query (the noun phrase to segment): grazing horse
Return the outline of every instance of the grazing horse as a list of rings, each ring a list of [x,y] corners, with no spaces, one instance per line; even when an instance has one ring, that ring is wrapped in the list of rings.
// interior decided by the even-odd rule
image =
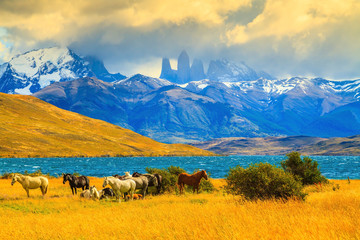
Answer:
[[[148,188],[149,182],[148,178],[144,176],[134,177],[132,177],[127,171],[125,174],[125,179],[130,179],[134,181],[135,181],[136,185],[136,189],[142,189],[142,199],[144,199]]]
[[[193,186],[193,193],[195,193],[195,189],[196,189],[198,194],[199,183],[200,185],[201,178],[203,178],[207,181],[208,177],[205,170],[202,170],[191,175],[184,173],[179,174],[177,183],[179,187],[180,193],[180,194],[183,192],[185,184],[191,186]]]
[[[115,195],[112,189],[110,188],[105,188],[99,191],[100,196],[100,200],[104,198],[112,197],[116,196]]]
[[[137,172],[134,172],[132,175],[132,177],[135,177],[144,176],[148,178],[149,183],[148,185],[149,187],[154,186],[157,188],[157,194],[160,194],[161,189],[162,185],[162,176],[156,173],[154,174],[141,174]]]
[[[119,202],[121,202],[120,199],[121,193],[129,193],[130,195],[131,200],[133,200],[133,196],[136,186],[136,185],[135,181],[131,180],[132,179],[120,180],[114,177],[105,177],[103,184],[103,188],[104,187],[109,184],[113,190],[115,194],[116,198]]]
[[[77,177],[72,174],[66,173],[68,174],[63,174],[63,184],[65,184],[67,180],[68,182],[69,180],[69,184],[72,191],[73,196],[74,195],[74,191],[76,195],[77,193],[77,188],[82,188],[82,190],[87,189],[89,189],[89,180],[87,176],[83,176]]]
[[[15,174],[12,179],[11,185],[13,185],[17,182],[19,182],[25,190],[27,192],[27,196],[30,197],[29,194],[29,189],[33,189],[40,188],[43,196],[47,193],[48,187],[48,180],[46,177],[40,176],[35,177],[20,175],[22,174]]]

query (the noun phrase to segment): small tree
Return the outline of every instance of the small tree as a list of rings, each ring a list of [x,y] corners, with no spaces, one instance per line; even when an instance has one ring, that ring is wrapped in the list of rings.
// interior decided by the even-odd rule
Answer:
[[[301,192],[302,186],[300,182],[296,181],[292,174],[286,173],[281,169],[268,163],[251,164],[247,169],[237,166],[235,168],[231,168],[226,179],[228,185],[224,188],[230,193],[236,195],[241,195],[250,200],[254,200],[258,199],[262,200],[276,198],[287,199],[293,197],[301,199],[305,198],[305,194]]]
[[[301,158],[301,154],[298,152],[292,152],[285,155],[288,157],[287,159],[282,161],[281,165],[285,172],[288,172],[294,175],[297,179],[301,181],[303,185],[310,185],[312,184],[321,182],[322,183],[326,183],[329,181],[323,176],[322,176],[320,171],[318,168],[318,163],[310,158],[309,157],[305,157]]]

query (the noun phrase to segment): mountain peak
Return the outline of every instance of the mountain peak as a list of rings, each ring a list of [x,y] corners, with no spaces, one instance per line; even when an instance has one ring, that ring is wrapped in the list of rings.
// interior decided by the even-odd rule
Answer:
[[[100,79],[106,81],[113,81],[126,78],[119,73],[115,74],[110,74],[106,69],[102,61],[92,57],[89,57],[85,59],[79,56],[73,51],[66,47],[51,47],[47,48],[32,50],[18,55],[12,58],[7,64],[7,66],[3,65],[0,66],[0,92],[22,94],[29,95],[38,91],[54,82],[65,81],[71,80],[88,76],[90,77],[95,76]]]
[[[190,81],[190,62],[189,57],[185,50],[183,50],[179,56],[178,58],[178,62],[177,79],[177,83],[181,84],[186,83]]]

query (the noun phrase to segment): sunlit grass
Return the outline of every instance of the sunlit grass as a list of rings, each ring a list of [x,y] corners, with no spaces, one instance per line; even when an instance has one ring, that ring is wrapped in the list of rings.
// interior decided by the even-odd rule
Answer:
[[[48,194],[43,199],[39,189],[31,190],[29,200],[20,184],[10,185],[11,180],[0,180],[0,239],[360,239],[360,180],[352,180],[350,184],[345,181],[332,181],[331,185],[318,187],[312,186],[305,189],[309,194],[305,202],[299,201],[289,201],[285,203],[277,201],[244,202],[235,197],[225,194],[221,189],[211,194],[204,193],[197,195],[187,193],[183,196],[178,196],[174,194],[166,194],[158,196],[150,196],[143,200],[118,203],[110,200],[102,201],[85,200],[72,195],[68,184],[63,185],[61,178],[50,179]],[[98,178],[90,178],[90,185],[94,185],[100,190],[103,180]],[[225,184],[224,180],[213,180],[214,185],[218,188]],[[332,187],[339,183],[339,189]]]

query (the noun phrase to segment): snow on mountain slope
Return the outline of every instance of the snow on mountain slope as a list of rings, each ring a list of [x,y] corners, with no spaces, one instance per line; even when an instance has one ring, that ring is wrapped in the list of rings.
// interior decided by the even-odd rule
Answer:
[[[113,81],[125,78],[126,77],[118,73],[114,74],[109,73],[104,66],[102,61],[91,57],[82,58],[69,49],[67,48],[53,47],[30,51],[23,54],[18,55],[14,57],[7,63],[8,67],[3,64],[0,68],[0,92],[24,94],[32,94],[49,85],[54,82],[58,82],[71,80],[84,77],[93,77],[95,76],[104,81]]]
[[[5,64],[0,65],[0,79],[6,70],[8,66],[8,63],[3,63]]]
[[[218,60],[212,61],[210,62],[208,70],[207,75],[208,78],[213,81],[228,82],[249,81],[254,80],[259,78],[258,73],[257,75],[256,71],[249,67],[244,63],[243,62],[239,64],[229,61],[225,59],[220,59],[222,60]]]
[[[22,74],[28,77],[32,77],[39,72],[39,70],[52,72],[66,64],[74,60],[72,54],[68,48],[60,48],[54,47],[52,48],[42,49],[28,52],[17,56],[12,59],[9,63],[10,63],[12,67],[17,73]]]

